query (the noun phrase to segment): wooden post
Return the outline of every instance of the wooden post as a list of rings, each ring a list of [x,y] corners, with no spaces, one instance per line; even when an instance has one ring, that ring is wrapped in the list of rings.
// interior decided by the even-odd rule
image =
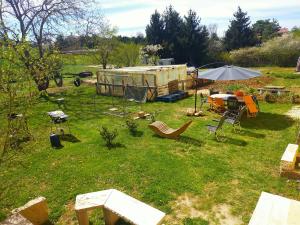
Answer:
[[[115,225],[118,220],[119,220],[119,216],[107,209],[103,208],[104,217],[105,223],[105,225]]]
[[[77,220],[78,218],[79,225],[89,225],[89,221],[87,211],[86,209],[82,209],[80,210],[76,210]]]

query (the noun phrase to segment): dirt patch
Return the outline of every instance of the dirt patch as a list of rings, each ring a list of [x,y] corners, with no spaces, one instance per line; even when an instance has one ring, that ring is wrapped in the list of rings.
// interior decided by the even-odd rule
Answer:
[[[238,85],[242,86],[247,87],[257,88],[265,86],[268,84],[271,84],[274,79],[274,78],[267,76],[262,76],[262,77],[246,80],[228,81],[216,81],[206,86],[201,88],[202,89],[213,89],[221,91],[226,91],[226,88],[230,85]]]
[[[293,106],[291,110],[288,111],[285,115],[286,115],[294,119],[299,120],[300,118],[300,106]]]
[[[172,224],[176,225],[182,224],[182,222],[185,218],[189,218],[193,219],[200,218],[209,221],[209,225],[239,225],[243,224],[241,218],[236,216],[232,215],[231,210],[231,206],[226,204],[221,204],[213,206],[211,210],[204,210],[200,208],[205,206],[205,202],[200,198],[189,193],[185,193],[177,198],[175,201],[171,203],[172,213],[166,217],[166,224]]]
[[[62,214],[57,223],[57,224],[64,225],[73,225],[78,224],[74,208],[74,204],[73,202],[69,202],[65,207],[64,213]]]

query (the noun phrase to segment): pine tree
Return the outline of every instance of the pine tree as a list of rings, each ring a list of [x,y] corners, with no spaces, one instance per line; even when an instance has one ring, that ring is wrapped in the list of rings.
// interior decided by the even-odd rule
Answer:
[[[165,27],[163,35],[163,44],[162,42],[163,48],[163,57],[172,58],[174,58],[176,63],[182,63],[183,61],[183,57],[182,52],[183,50],[181,45],[180,38],[182,34],[183,23],[182,19],[177,11],[174,10],[172,6],[169,6],[165,11],[163,17],[165,25]]]
[[[185,50],[181,52],[184,57],[186,62],[191,65],[196,66],[203,64],[207,56],[208,42],[208,31],[206,27],[201,25],[200,23],[201,19],[197,16],[196,12],[189,10],[187,16],[184,17],[183,30],[181,37],[182,48]]]
[[[281,27],[280,26],[277,20],[273,19],[272,21],[269,19],[265,19],[267,20],[259,20],[254,23],[252,27],[255,34],[257,40],[259,44],[266,41],[279,35],[278,31],[279,31]]]
[[[251,46],[255,45],[255,40],[254,33],[251,28],[250,25],[250,19],[247,15],[247,13],[242,11],[240,7],[238,7],[238,9],[236,13],[234,13],[234,20],[230,21],[230,25],[228,29],[225,34],[224,43],[226,49],[230,51],[230,50],[237,49],[244,47]]]
[[[164,22],[161,15],[160,14],[156,9],[154,13],[154,14],[151,15],[150,23],[146,28],[146,35],[148,44],[162,44],[163,38],[164,26]]]

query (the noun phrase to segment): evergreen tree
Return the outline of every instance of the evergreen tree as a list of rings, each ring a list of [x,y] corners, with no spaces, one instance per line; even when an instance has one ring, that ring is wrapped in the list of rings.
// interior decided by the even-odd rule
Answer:
[[[273,19],[272,21],[269,19],[265,20],[259,20],[254,23],[252,27],[255,34],[257,40],[259,44],[279,35],[278,32],[280,29],[281,28],[277,20]]]
[[[150,23],[146,28],[146,32],[147,40],[148,44],[161,44],[163,40],[164,23],[162,17],[158,11],[156,9],[154,13],[154,14],[151,15]]]
[[[228,29],[225,34],[224,41],[225,48],[228,50],[238,49],[244,47],[251,46],[255,45],[255,40],[254,33],[250,26],[250,19],[247,15],[247,13],[242,11],[240,7],[238,7],[238,9],[236,13],[234,13],[234,20],[230,21],[230,25]]]
[[[200,23],[200,19],[194,11],[190,10],[189,9],[187,16],[184,17],[183,30],[183,32],[181,36],[181,44],[184,51],[181,52],[186,62],[191,65],[196,66],[202,65],[204,63],[207,56],[208,42],[208,35],[209,37],[208,31],[206,27],[201,25]]]
[[[165,11],[163,16],[165,27],[163,34],[163,57],[168,58],[174,58],[176,63],[183,63],[184,61],[184,57],[182,53],[184,49],[182,48],[180,38],[182,35],[183,25],[183,21],[178,12],[174,10],[172,6],[169,6]]]

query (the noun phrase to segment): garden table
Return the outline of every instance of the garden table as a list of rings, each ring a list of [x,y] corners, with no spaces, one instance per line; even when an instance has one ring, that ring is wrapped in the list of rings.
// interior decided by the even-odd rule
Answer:
[[[214,99],[215,98],[220,98],[224,100],[224,101],[228,101],[226,100],[230,97],[237,97],[235,95],[231,94],[212,94],[214,95],[209,96]]]

